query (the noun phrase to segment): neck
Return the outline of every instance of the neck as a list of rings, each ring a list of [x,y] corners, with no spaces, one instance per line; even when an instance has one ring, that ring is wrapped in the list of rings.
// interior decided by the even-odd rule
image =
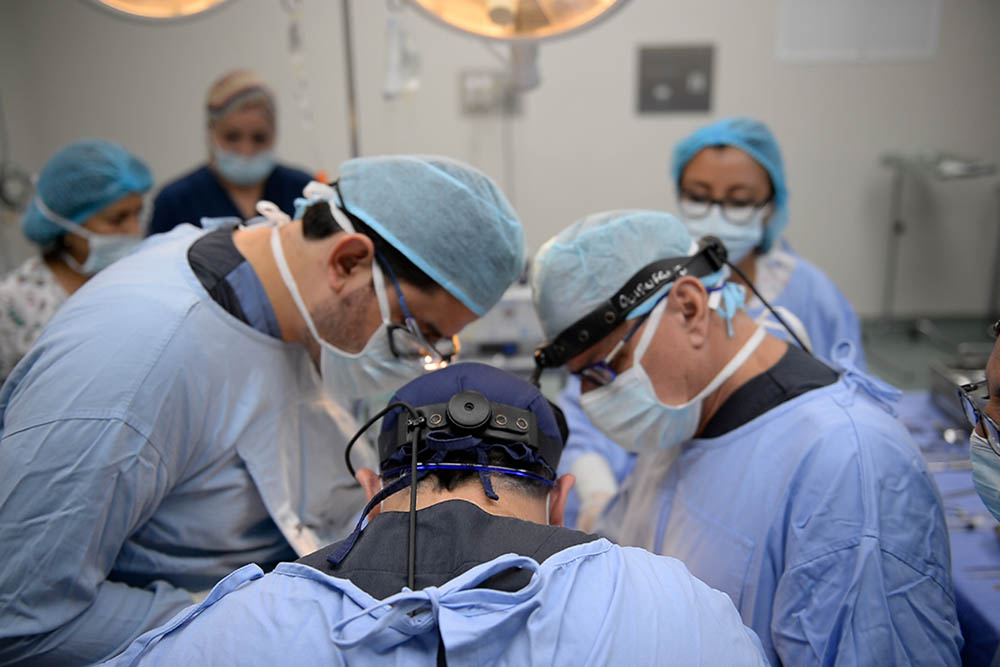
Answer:
[[[215,176],[227,194],[231,199],[244,219],[253,218],[256,214],[255,205],[263,197],[264,182],[247,186],[243,186],[237,185],[227,180],[214,166],[211,167]]]
[[[273,228],[267,225],[255,225],[248,228],[237,229],[233,234],[234,245],[250,264],[261,283],[274,311],[283,340],[300,343],[306,346],[316,362],[319,356],[319,347],[308,331],[280,274],[272,252],[270,239]],[[284,253],[293,275],[297,274],[296,267],[301,266],[305,251],[297,241],[301,236],[301,222],[293,222],[278,228]],[[300,286],[306,282],[297,275]]]
[[[54,275],[58,284],[65,290],[68,295],[73,294],[89,280],[90,276],[81,275],[69,267],[61,257],[55,256],[42,259],[46,265]]]
[[[496,483],[498,500],[493,500],[487,497],[479,481],[475,480],[461,485],[451,490],[442,490],[426,484],[418,486],[416,506],[418,510],[423,509],[448,500],[463,500],[474,504],[489,514],[526,520],[542,524],[546,523],[545,501],[505,488]],[[385,499],[382,504],[382,511],[409,511],[410,499],[410,489],[406,488]]]
[[[771,368],[780,360],[787,350],[788,344],[767,334],[764,339],[756,349],[734,374],[720,385],[716,390],[706,397],[703,403],[698,431],[699,434],[729,397],[738,389],[752,379]],[[756,331],[759,326],[741,311],[733,319],[734,336],[729,339],[724,320],[718,318],[713,334],[713,343],[719,346],[721,352],[711,376],[705,380],[706,386],[739,351]]]

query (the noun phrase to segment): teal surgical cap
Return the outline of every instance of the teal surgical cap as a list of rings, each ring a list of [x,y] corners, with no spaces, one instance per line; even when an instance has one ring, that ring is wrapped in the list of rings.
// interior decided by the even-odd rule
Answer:
[[[374,232],[402,253],[415,265],[477,315],[482,316],[499,301],[504,292],[519,277],[524,265],[524,234],[517,215],[497,185],[482,173],[467,165],[444,157],[426,156],[385,156],[359,158],[345,162],[340,169],[339,189],[346,209],[366,223]]]
[[[152,176],[147,166],[138,158],[117,143],[96,139],[85,139],[66,146],[53,155],[42,169],[37,182],[36,199],[30,204],[21,221],[23,231],[30,240],[43,247],[50,245],[64,234],[65,230],[53,223],[42,211],[42,207],[61,217],[78,224],[83,224],[96,213],[130,193],[144,193],[152,187]],[[40,198],[42,206],[36,202]]]
[[[786,179],[780,150],[776,140],[767,125],[749,118],[732,118],[722,120],[699,129],[676,145],[673,153],[671,170],[674,182],[679,186],[683,170],[693,157],[705,148],[713,146],[730,146],[738,148],[746,152],[767,171],[774,189],[773,206],[774,210],[765,227],[760,249],[766,252],[780,236],[788,222]]]
[[[535,256],[532,272],[532,289],[535,308],[547,340],[553,340],[563,331],[611,297],[639,270],[656,260],[692,255],[697,247],[683,224],[671,214],[642,210],[623,210],[595,214],[578,221],[544,244]],[[630,313],[629,320],[644,314],[653,308],[658,298],[652,297]],[[706,286],[714,286],[724,278],[723,270],[700,279]],[[660,294],[666,292],[673,283],[668,283],[659,290]]]

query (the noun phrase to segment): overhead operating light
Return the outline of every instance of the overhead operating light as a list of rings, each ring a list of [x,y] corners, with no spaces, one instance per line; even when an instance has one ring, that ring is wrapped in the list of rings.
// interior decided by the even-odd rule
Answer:
[[[187,17],[199,14],[229,1],[230,0],[91,0],[95,3],[120,13],[136,17],[151,19],[173,19]]]
[[[488,38],[508,41],[535,40],[569,33],[608,15],[625,4],[628,0],[411,0],[421,9],[447,24],[464,32]]]

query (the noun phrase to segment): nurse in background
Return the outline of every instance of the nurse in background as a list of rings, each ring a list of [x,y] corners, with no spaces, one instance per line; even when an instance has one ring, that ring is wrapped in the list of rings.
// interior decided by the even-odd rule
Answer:
[[[208,163],[165,186],[155,199],[149,234],[165,232],[186,221],[200,227],[202,218],[236,218],[245,220],[256,216],[255,205],[261,199],[273,202],[289,215],[294,214],[294,201],[312,178],[304,172],[275,162],[274,148],[276,135],[276,105],[273,91],[257,74],[247,70],[235,70],[218,79],[209,90],[206,102],[209,158]]]
[[[50,158],[39,175],[36,195],[22,219],[22,229],[28,239],[38,246],[39,252],[0,280],[0,383],[32,345],[57,308],[93,275],[130,251],[140,240],[141,195],[149,190],[152,184],[151,172],[141,160],[116,143],[87,138],[64,147]]]
[[[729,257],[773,306],[782,308],[782,315],[791,314],[791,323],[801,339],[804,332],[817,356],[829,360],[833,346],[841,340],[849,340],[854,344],[857,366],[864,368],[860,325],[852,306],[832,281],[819,269],[795,253],[781,237],[788,222],[788,192],[780,149],[770,130],[761,122],[747,118],[723,119],[700,129],[674,147],[671,174],[677,188],[681,218],[694,239],[708,234],[718,237],[727,247]],[[763,306],[755,296],[748,294],[747,312],[756,317],[764,311]],[[744,283],[737,275],[735,282]]]
[[[845,339],[853,343],[856,367],[865,369],[860,324],[852,306],[832,281],[818,268],[795,253],[781,236],[788,223],[788,189],[779,145],[766,125],[750,118],[730,118],[702,127],[676,145],[672,155],[671,176],[677,188],[680,216],[693,239],[712,234],[726,245],[730,258],[819,358],[829,359],[833,345]],[[571,472],[577,476],[577,486],[567,502],[566,524],[588,530],[593,519],[630,471],[635,457],[610,441],[592,426],[580,407],[579,379],[571,375],[560,401],[571,429],[560,472]],[[754,320],[759,319],[774,336],[787,337],[784,329],[767,311],[753,292],[748,292],[745,310]],[[738,276],[731,277],[735,283],[744,284]]]

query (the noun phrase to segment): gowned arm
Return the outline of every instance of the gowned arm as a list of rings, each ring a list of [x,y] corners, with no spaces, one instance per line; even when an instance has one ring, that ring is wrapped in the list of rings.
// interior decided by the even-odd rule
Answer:
[[[169,474],[160,454],[137,432],[119,419],[66,419],[5,433],[0,445],[0,545],[0,663],[60,664],[91,663],[114,653],[144,631],[159,624],[191,602],[189,594],[161,582],[144,589],[106,581],[125,539],[149,518],[169,489]]]
[[[875,536],[864,536],[851,545],[813,559],[784,573],[780,579],[775,598],[771,632],[775,650],[784,665],[959,665],[962,642],[950,583],[942,580],[935,570],[914,559],[885,550]]]

